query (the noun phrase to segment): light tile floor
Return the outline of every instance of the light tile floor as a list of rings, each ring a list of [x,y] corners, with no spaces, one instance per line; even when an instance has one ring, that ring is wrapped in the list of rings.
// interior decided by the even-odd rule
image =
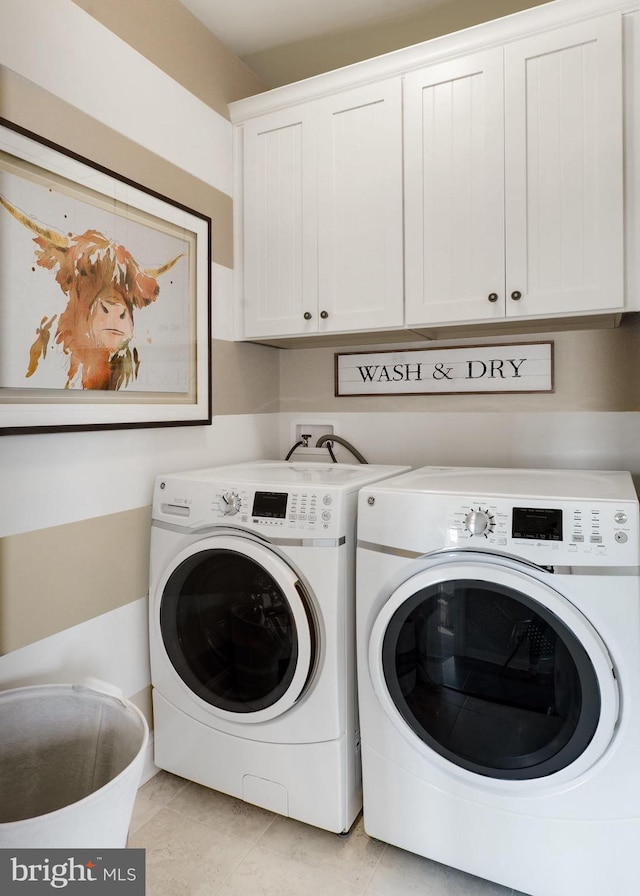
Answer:
[[[360,817],[346,838],[291,820],[161,771],[138,791],[130,832],[129,846],[146,849],[147,896],[414,896],[521,896],[514,891],[431,861],[367,837]]]

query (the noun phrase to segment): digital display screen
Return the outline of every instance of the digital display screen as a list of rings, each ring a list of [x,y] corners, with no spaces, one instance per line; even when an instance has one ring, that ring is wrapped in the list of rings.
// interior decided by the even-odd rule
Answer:
[[[287,493],[259,492],[255,492],[252,514],[255,517],[261,517],[283,519],[286,517],[287,498]]]
[[[554,541],[562,541],[562,511],[554,509],[526,508],[514,507],[512,518],[512,537],[515,538]]]

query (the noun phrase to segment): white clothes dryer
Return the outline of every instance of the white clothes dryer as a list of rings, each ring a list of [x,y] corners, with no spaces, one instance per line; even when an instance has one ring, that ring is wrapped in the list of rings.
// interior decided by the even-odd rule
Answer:
[[[533,896],[593,896],[625,892],[637,877],[640,842],[640,603],[638,502],[630,475],[622,472],[443,468],[420,469],[361,490],[359,501],[357,568],[357,649],[366,832],[376,838]]]
[[[358,488],[409,468],[392,466],[315,463],[257,462],[157,477],[153,496],[150,574],[150,650],[153,693],[155,761],[160,768],[279,813],[338,833],[349,829],[361,808],[361,779],[355,679],[355,538]]]

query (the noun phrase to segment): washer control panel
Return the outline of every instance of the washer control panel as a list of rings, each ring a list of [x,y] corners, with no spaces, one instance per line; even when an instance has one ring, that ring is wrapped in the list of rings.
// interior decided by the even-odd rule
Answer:
[[[321,486],[310,488],[304,487],[279,491],[262,488],[247,488],[244,484],[231,483],[201,485],[196,488],[193,483],[182,483],[178,486],[168,477],[166,483],[159,483],[160,497],[154,503],[157,517],[183,526],[196,527],[218,524],[240,525],[271,537],[299,534],[304,537],[339,537],[339,525],[340,495]]]
[[[516,504],[513,500],[481,498],[454,504],[447,521],[449,544],[492,546],[515,554],[531,556],[567,554],[578,555],[611,555],[612,549],[617,557],[621,553],[616,548],[633,542],[634,553],[639,536],[637,514],[634,508],[607,502],[560,502],[556,504],[524,501]]]
[[[336,528],[334,503],[337,499],[330,493],[320,488],[311,490],[299,489],[284,491],[273,491],[264,489],[232,491],[231,505],[233,513],[239,513],[242,524],[248,524],[265,534],[287,533],[300,532],[316,532],[325,537]]]

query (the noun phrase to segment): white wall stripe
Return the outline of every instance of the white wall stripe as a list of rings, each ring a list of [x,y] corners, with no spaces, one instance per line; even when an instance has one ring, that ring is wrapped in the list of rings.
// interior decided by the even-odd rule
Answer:
[[[70,0],[2,0],[0,7],[0,63],[153,152],[228,195],[232,195],[232,128],[230,123]]]
[[[65,683],[72,684],[81,683],[88,678],[98,679],[118,687],[125,697],[131,697],[148,686],[150,682],[148,635],[148,601],[146,597],[0,657],[0,690],[37,684]]]
[[[336,424],[335,433],[348,440],[372,463],[410,464],[414,467],[433,465],[627,470],[640,478],[640,414],[633,412],[573,412],[531,413],[467,412],[338,413],[320,414],[280,413],[280,448],[285,454],[291,446],[293,421],[324,422],[329,418]],[[353,462],[353,456],[336,444],[340,462]]]
[[[22,533],[142,507],[151,503],[154,478],[157,474],[255,459],[278,457],[278,420],[276,414],[214,416],[211,426],[109,431],[89,433],[58,433],[0,437],[0,491],[5,512],[0,515],[0,537]]]

